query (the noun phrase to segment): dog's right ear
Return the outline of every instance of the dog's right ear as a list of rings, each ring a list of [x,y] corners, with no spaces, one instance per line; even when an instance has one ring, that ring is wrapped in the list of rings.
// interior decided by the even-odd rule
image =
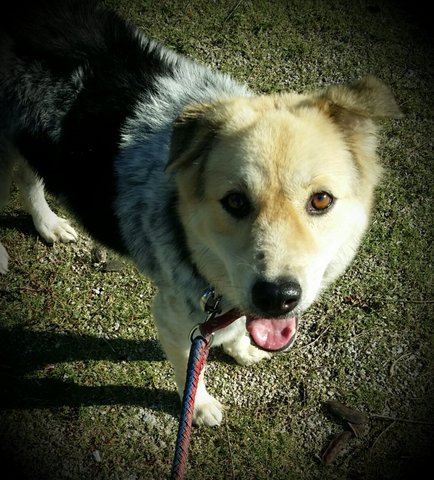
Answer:
[[[345,130],[353,133],[365,129],[368,123],[368,129],[372,121],[389,118],[401,118],[402,114],[390,90],[383,82],[372,76],[371,75],[347,85],[334,85],[329,87],[322,92],[318,98],[320,106]]]
[[[170,173],[178,172],[192,166],[199,166],[210,150],[219,128],[220,123],[212,113],[216,108],[211,104],[198,103],[188,106],[176,120],[173,128],[169,153],[169,159],[165,170]]]

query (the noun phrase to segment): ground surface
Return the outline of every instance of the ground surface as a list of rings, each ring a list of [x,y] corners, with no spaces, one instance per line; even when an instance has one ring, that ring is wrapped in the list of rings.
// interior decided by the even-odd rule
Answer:
[[[218,349],[211,354],[207,374],[209,388],[228,408],[223,425],[215,429],[196,429],[193,433],[187,479],[373,479],[416,478],[423,463],[432,465],[434,417],[433,220],[433,70],[432,43],[422,11],[416,15],[396,2],[356,1],[176,1],[112,0],[105,2],[144,29],[147,34],[184,53],[235,76],[258,92],[311,89],[373,73],[390,85],[406,117],[383,125],[380,152],[386,169],[373,224],[354,265],[303,318],[299,339],[291,352],[250,368],[239,367]],[[179,409],[169,366],[159,346],[150,313],[153,288],[131,266],[109,262],[108,268],[93,255],[91,242],[82,234],[77,245],[45,245],[36,235],[30,221],[15,200],[0,217],[1,237],[11,256],[10,274],[0,277],[0,446],[6,462],[31,479],[122,479],[164,479],[170,471]],[[333,436],[348,426],[327,414],[322,403],[331,397],[371,415],[364,434],[350,442],[346,451],[330,465],[321,464],[320,457]],[[2,466],[2,478],[23,478],[5,474]]]

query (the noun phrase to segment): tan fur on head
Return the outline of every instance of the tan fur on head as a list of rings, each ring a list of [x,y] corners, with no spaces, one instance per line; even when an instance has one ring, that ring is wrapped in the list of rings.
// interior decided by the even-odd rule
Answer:
[[[294,94],[223,99],[210,104],[190,106],[179,118],[174,129],[168,170],[176,176],[179,193],[179,211],[194,261],[202,275],[239,309],[249,311],[251,286],[259,277],[273,282],[279,278],[293,278],[301,285],[303,293],[299,311],[306,309],[317,296],[321,289],[341,274],[352,259],[368,224],[374,189],[379,180],[381,171],[376,154],[376,119],[399,116],[400,112],[389,90],[378,80],[368,77],[347,86],[332,86],[321,92],[304,95]],[[240,192],[251,203],[251,211],[245,218],[235,219],[225,209],[222,201],[229,192]],[[308,206],[312,195],[323,191],[330,193],[336,199],[329,211],[320,215],[310,213]]]
[[[401,118],[402,114],[390,90],[383,82],[372,76],[367,76],[348,85],[337,85],[331,86],[320,92],[306,97],[290,94],[286,94],[269,97],[274,103],[276,109],[297,107],[303,104],[303,99],[308,100],[307,104],[314,103],[340,125],[348,135],[359,133],[369,133],[374,125],[372,121],[384,118]],[[167,168],[169,172],[187,165],[193,160],[205,154],[210,147],[212,141],[222,126],[235,113],[233,97],[210,104],[195,104],[188,107],[176,121],[172,136],[172,141]],[[256,102],[256,97],[238,99],[240,103]],[[255,103],[256,111],[260,115],[260,103]],[[299,100],[293,103],[292,98]],[[258,97],[262,100],[266,97]],[[241,118],[242,113],[238,112]]]

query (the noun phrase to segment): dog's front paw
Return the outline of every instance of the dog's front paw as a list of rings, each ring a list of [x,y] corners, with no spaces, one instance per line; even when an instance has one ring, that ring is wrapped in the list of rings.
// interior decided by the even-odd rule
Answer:
[[[193,419],[193,423],[198,426],[217,426],[221,423],[223,415],[223,407],[220,402],[213,397],[207,393],[203,393],[197,396],[194,408]]]
[[[7,273],[8,269],[8,261],[9,257],[7,252],[4,246],[0,243],[0,274],[4,274]]]
[[[79,238],[74,228],[70,226],[69,222],[65,219],[59,217],[53,213],[53,215],[48,218],[36,219],[34,221],[36,229],[45,241],[51,244],[57,241],[65,243],[74,242]]]
[[[240,338],[233,342],[223,344],[224,351],[235,359],[238,364],[245,366],[251,365],[260,361],[264,359],[271,359],[271,354],[252,345],[248,336],[244,335],[244,336]]]

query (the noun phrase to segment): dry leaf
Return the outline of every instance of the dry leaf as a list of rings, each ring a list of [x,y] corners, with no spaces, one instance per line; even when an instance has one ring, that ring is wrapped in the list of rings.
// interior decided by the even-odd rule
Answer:
[[[348,445],[351,439],[354,438],[354,433],[351,431],[343,431],[336,435],[334,439],[331,442],[322,456],[323,463],[328,465],[334,462],[336,458]]]

